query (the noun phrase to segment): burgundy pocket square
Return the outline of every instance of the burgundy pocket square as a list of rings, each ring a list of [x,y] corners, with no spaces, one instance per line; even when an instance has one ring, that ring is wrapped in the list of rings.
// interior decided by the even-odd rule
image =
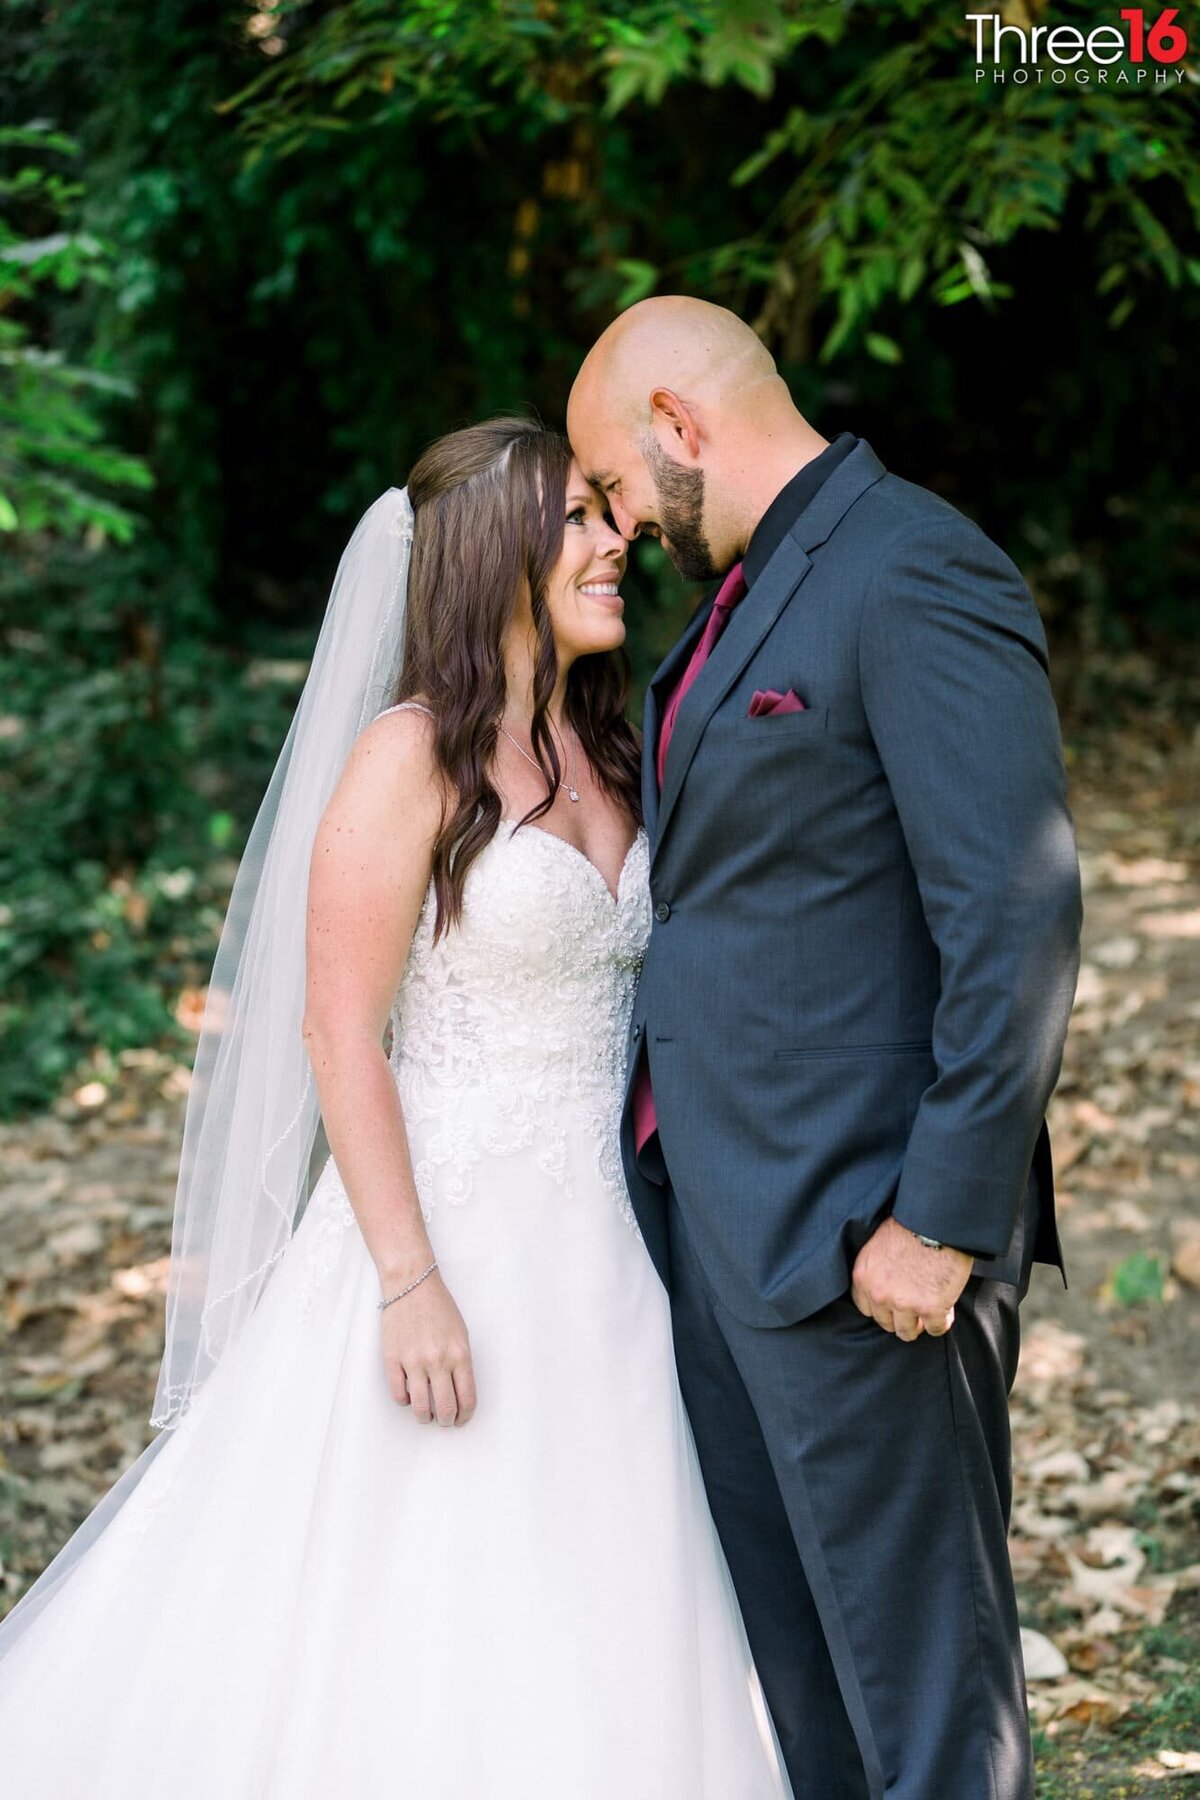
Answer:
[[[790,688],[786,694],[780,694],[774,690],[756,690],[753,695],[747,716],[753,718],[794,713],[805,710],[804,702]]]

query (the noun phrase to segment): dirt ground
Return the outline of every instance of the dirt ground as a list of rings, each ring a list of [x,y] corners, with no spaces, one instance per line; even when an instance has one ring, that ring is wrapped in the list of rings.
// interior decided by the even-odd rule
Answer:
[[[1012,1407],[1017,1478],[1012,1549],[1026,1623],[1040,1629],[1071,1665],[1057,1680],[1030,1681],[1044,1800],[1161,1793],[1161,1782],[1200,1788],[1200,1241],[1200,728],[1182,728],[1167,707],[1156,717],[1148,696],[1147,719],[1067,744],[1086,902],[1083,961],[1062,1076],[1050,1110],[1060,1221],[1069,1264],[1069,1291],[1047,1269],[1038,1270],[1024,1312],[1024,1352]]]
[[[1012,1549],[1029,1637],[1026,1646],[1044,1800],[1200,1790],[1200,855],[1200,727],[1180,726],[1178,706],[1122,707],[1137,725],[1106,720],[1093,693],[1067,746],[1085,889],[1084,960],[1066,1060],[1050,1118],[1071,1287],[1039,1270],[1025,1310],[1024,1354],[1012,1405],[1017,1482]],[[157,1051],[127,1055],[115,1085],[86,1081],[49,1116],[0,1129],[0,1306],[0,1613],[12,1605],[60,1543],[151,1436],[147,1421],[161,1346],[162,1300],[186,1073]]]

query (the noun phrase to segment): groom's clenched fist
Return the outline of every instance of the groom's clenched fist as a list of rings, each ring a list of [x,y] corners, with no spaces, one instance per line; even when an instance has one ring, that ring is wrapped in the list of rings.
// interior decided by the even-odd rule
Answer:
[[[896,1220],[888,1216],[866,1242],[855,1260],[850,1294],[858,1311],[905,1341],[913,1341],[923,1330],[931,1336],[944,1335],[953,1323],[955,1305],[974,1267],[972,1256],[949,1247],[931,1248]]]

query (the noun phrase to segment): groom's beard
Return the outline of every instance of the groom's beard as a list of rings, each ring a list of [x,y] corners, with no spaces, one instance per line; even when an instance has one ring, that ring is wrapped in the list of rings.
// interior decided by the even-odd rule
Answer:
[[[648,436],[642,449],[655,485],[659,504],[659,525],[664,547],[677,570],[686,580],[707,582],[717,579],[722,572],[715,567],[712,551],[703,528],[704,472],[683,467],[667,456],[653,436]]]

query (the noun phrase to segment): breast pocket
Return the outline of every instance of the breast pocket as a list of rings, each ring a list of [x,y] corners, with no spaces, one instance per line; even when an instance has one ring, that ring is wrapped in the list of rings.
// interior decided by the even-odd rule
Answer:
[[[827,733],[828,709],[824,706],[812,706],[802,711],[737,719],[732,728],[732,734],[740,750],[757,744],[764,747],[817,742]]]

